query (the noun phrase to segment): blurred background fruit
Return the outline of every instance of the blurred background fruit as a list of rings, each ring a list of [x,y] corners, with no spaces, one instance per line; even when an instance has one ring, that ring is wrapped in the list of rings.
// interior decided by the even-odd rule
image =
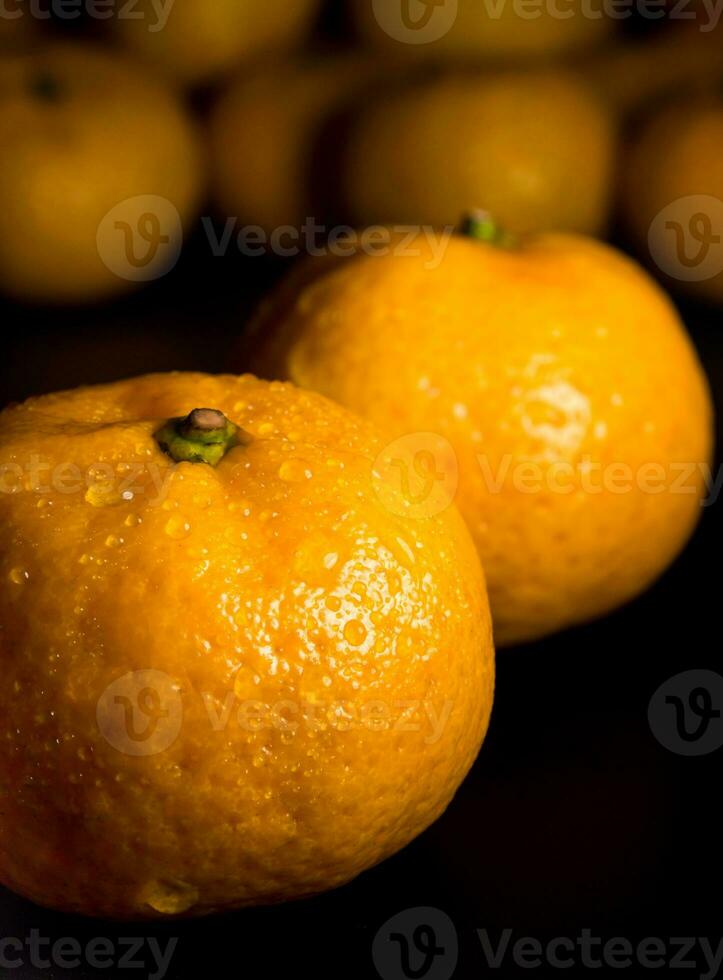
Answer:
[[[351,53],[271,62],[243,72],[221,92],[210,114],[209,141],[213,197],[218,211],[224,216],[236,216],[243,224],[260,225],[268,232],[287,225],[300,226],[307,216],[321,217],[332,208],[334,169],[321,150],[334,135],[331,130],[355,101],[370,90],[385,70],[371,56]]]
[[[661,109],[644,124],[633,143],[624,165],[621,196],[623,218],[641,255],[668,279],[673,288],[684,290],[717,303],[723,303],[723,98],[685,99]]]
[[[116,18],[111,22],[117,39],[149,64],[172,79],[183,84],[196,85],[214,80],[246,59],[276,50],[293,48],[309,33],[320,7],[320,0],[292,0],[261,3],[256,0],[175,0],[164,8],[155,0],[139,0],[134,6],[134,17]]]
[[[18,298],[39,301],[83,302],[125,291],[136,278],[147,280],[162,274],[169,249],[181,249],[182,227],[194,218],[204,190],[203,150],[194,125],[174,93],[135,63],[86,44],[61,43],[39,48],[32,53],[0,56],[0,168],[4,176],[0,197],[0,288]]]
[[[528,16],[520,15],[519,7],[511,2],[485,3],[480,0],[459,0],[455,3],[438,0],[350,0],[352,15],[362,40],[393,56],[457,62],[462,61],[552,59],[565,53],[591,47],[612,34],[616,25],[612,17],[589,16],[580,0],[566,0],[555,6],[542,4]]]
[[[531,232],[552,229],[597,234],[606,230],[612,198],[616,149],[615,127],[604,105],[576,76],[562,72],[521,72],[489,75],[446,74],[422,83],[392,90],[362,112],[344,149],[343,190],[350,212],[357,223],[420,223],[455,226],[464,212],[476,206],[491,210],[510,232]]]
[[[461,236],[451,238],[441,256],[420,233],[413,254],[364,255],[321,266],[319,277],[300,279],[295,297],[282,292],[279,307],[266,306],[257,333],[257,350],[246,367],[317,390],[383,425],[391,440],[409,433],[437,432],[454,447],[459,477],[457,502],[479,548],[487,577],[498,644],[530,640],[607,612],[645,589],[679,553],[700,516],[706,466],[711,462],[712,412],[706,379],[683,325],[665,294],[635,263],[605,245],[574,236],[550,235],[501,246]],[[665,492],[646,489],[639,480],[651,463],[664,471]],[[494,226],[480,218],[471,223],[472,234],[494,235]],[[676,492],[673,482],[680,466],[687,467],[688,490]],[[623,491],[609,484],[628,476]]]

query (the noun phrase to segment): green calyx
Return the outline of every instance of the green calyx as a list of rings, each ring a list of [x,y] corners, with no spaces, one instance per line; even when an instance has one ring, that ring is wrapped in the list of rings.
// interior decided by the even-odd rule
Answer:
[[[517,243],[515,237],[500,227],[489,212],[482,210],[475,210],[465,215],[459,230],[460,235],[503,248],[513,248]]]
[[[242,430],[227,419],[221,411],[215,409],[199,408],[192,411],[186,418],[170,419],[154,436],[160,448],[176,462],[205,463],[215,467],[232,447],[242,444]]]

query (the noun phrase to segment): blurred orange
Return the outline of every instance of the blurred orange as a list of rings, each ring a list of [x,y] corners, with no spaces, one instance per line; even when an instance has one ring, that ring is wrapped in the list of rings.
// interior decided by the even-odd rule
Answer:
[[[267,231],[287,225],[299,226],[307,216],[321,217],[317,207],[327,201],[328,188],[337,178],[322,151],[327,126],[332,126],[348,105],[373,84],[383,69],[372,57],[355,54],[268,63],[240,74],[221,94],[212,111],[209,130],[212,181],[215,203],[222,214],[237,217],[245,224],[262,226]]]
[[[606,229],[611,204],[617,143],[614,125],[604,105],[574,74],[544,70],[501,73],[497,75],[448,74],[407,88],[393,90],[366,109],[352,131],[343,157],[342,188],[350,213],[357,224],[402,222],[455,226],[463,213],[476,207],[490,210],[512,233],[556,229],[598,234]]]
[[[621,197],[623,217],[640,251],[675,287],[718,303],[723,303],[723,99],[712,97],[679,101],[660,110],[645,124],[632,145],[624,166]]]
[[[175,96],[159,81],[132,62],[85,44],[52,44],[31,53],[0,57],[0,170],[4,176],[0,190],[0,289],[16,297],[44,301],[83,301],[121,292],[136,282],[157,278],[178,253],[184,225],[194,216],[203,188],[202,152],[194,126]]]
[[[311,27],[320,6],[320,0],[272,0],[264,3],[257,0],[175,0],[167,3],[160,14],[158,0],[139,0],[134,5],[134,18],[116,17],[113,21],[113,29],[118,39],[155,68],[178,82],[192,85],[207,82],[232,69],[247,58],[272,50],[287,48],[299,43]]]

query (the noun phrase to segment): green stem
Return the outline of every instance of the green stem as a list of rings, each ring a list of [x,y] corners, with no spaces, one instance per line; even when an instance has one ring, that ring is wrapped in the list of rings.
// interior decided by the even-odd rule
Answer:
[[[205,463],[215,467],[231,448],[246,440],[246,434],[226,418],[222,412],[215,409],[201,408],[193,410],[186,418],[171,419],[155,434],[155,438],[161,449],[177,462]]]
[[[515,237],[500,227],[489,212],[482,210],[474,210],[465,215],[459,230],[461,235],[499,247],[506,248],[514,247],[516,243]]]

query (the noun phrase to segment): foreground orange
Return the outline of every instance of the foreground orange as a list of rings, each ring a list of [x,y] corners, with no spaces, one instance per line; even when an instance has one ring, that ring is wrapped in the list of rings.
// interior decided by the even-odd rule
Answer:
[[[459,505],[480,551],[488,582],[498,644],[532,639],[606,612],[644,589],[678,553],[697,520],[711,453],[711,407],[706,380],[683,326],[667,297],[635,263],[603,244],[575,236],[549,235],[512,242],[483,215],[469,222],[469,236],[455,236],[445,244],[422,235],[411,243],[392,238],[385,255],[362,253],[344,260],[328,257],[305,264],[260,315],[255,328],[256,351],[248,358],[256,370],[318,390],[386,427],[389,435],[430,442],[429,432],[453,446]],[[448,453],[435,461],[437,473],[449,465]]]
[[[451,507],[420,512],[385,479],[386,455],[368,424],[315,394],[245,376],[159,375],[34,399],[0,414],[0,651],[4,672],[0,690],[0,881],[44,905],[111,918],[191,914],[303,896],[340,884],[404,846],[443,811],[476,755],[488,723],[493,688],[493,652],[486,595],[479,561],[462,521]]]

